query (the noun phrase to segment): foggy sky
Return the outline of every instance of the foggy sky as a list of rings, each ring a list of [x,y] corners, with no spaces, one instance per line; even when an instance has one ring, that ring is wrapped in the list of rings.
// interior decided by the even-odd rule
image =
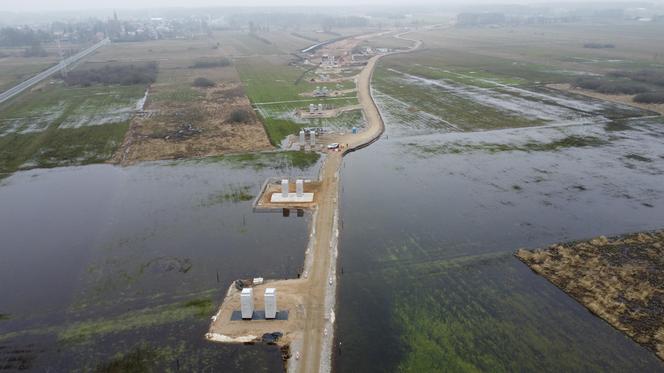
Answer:
[[[334,0],[330,1],[310,0],[240,0],[125,0],[101,1],[87,0],[0,0],[0,11],[27,11],[50,10],[75,10],[98,9],[130,9],[176,7],[222,7],[226,6],[233,7],[256,6],[305,6],[309,7],[316,6],[336,6],[370,4],[392,4],[407,3],[407,0]],[[417,3],[426,4],[440,3],[440,0],[416,0]]]
[[[305,6],[309,7],[318,6],[397,5],[432,5],[439,4],[502,3],[522,4],[527,3],[543,3],[547,0],[332,0],[328,1],[312,0],[228,0],[115,0],[109,1],[99,0],[0,0],[0,11],[37,11],[68,10],[115,9],[133,9],[148,8],[181,7],[252,6]],[[556,0],[556,2],[568,2],[564,0]],[[654,3],[658,3],[662,0],[655,0]],[[586,4],[589,0],[582,0]]]

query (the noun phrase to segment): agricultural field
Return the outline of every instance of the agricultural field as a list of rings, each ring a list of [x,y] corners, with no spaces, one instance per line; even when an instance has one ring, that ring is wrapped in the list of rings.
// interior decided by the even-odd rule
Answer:
[[[571,371],[660,371],[663,365],[657,356],[623,335],[624,326],[616,330],[513,257],[516,248],[544,247],[555,242],[574,241],[661,228],[664,194],[660,179],[664,173],[662,146],[664,117],[649,108],[558,89],[550,85],[571,83],[580,76],[601,76],[615,70],[636,71],[644,67],[659,68],[653,57],[662,44],[649,25],[629,32],[629,27],[566,25],[516,28],[448,29],[407,35],[425,40],[420,52],[385,57],[379,64],[371,87],[386,124],[385,140],[372,145],[370,153],[361,152],[345,160],[342,194],[343,248],[338,336],[344,351],[337,355],[337,371]],[[661,311],[660,299],[652,297],[644,307],[647,283],[639,275],[646,273],[661,285],[659,277],[651,272],[657,263],[655,251],[648,267],[637,261],[619,261],[620,267],[640,280],[616,285],[621,273],[599,284],[582,288],[593,268],[585,253],[573,253],[551,272],[555,276],[572,271],[576,279],[560,288],[585,297],[595,295],[590,308],[609,321],[596,306],[615,303],[617,318],[632,317],[647,330],[646,341],[634,339],[655,350],[661,316],[652,317],[649,310]],[[618,257],[634,257],[634,252],[620,244],[620,250],[608,253],[611,266]],[[583,42],[614,43],[614,50],[583,49]],[[601,62],[579,61],[570,57],[581,57]],[[391,185],[376,193],[376,185]],[[619,41],[621,31],[631,36]],[[632,284],[635,291],[621,292]]]
[[[386,48],[395,50],[402,49],[406,49],[412,46],[413,42],[408,40],[400,39],[394,37],[392,34],[376,37],[366,40],[359,44],[360,47],[382,48]]]
[[[558,85],[572,82],[580,76],[594,76],[600,74],[601,68],[594,66],[587,68],[569,60],[551,57],[555,53],[562,55],[571,53],[572,47],[563,43],[563,36],[546,34],[554,40],[546,39],[540,35],[538,43],[549,47],[546,55],[539,55],[536,48],[527,55],[522,52],[520,38],[526,38],[526,31],[519,29],[512,34],[503,30],[497,30],[493,36],[489,30],[466,29],[448,29],[423,33],[415,33],[413,37],[421,37],[425,42],[423,50],[411,54],[390,56],[384,59],[375,75],[374,88],[378,101],[382,102],[386,117],[390,120],[423,131],[467,131],[550,125],[558,126],[585,123],[603,123],[633,117],[657,115],[655,106],[633,105],[629,101],[617,99],[608,100],[604,97],[590,97],[582,92],[557,89]],[[488,47],[493,37],[496,47]],[[577,49],[590,53],[585,49],[579,44]],[[632,62],[644,63],[641,59]],[[510,45],[506,39],[512,37]]]
[[[389,67],[380,69],[376,75],[375,86],[377,100],[383,105],[388,119],[412,128],[452,131],[468,131],[544,125],[569,125],[583,123],[601,123],[609,120],[648,115],[647,111],[621,104],[617,104],[576,95],[562,93],[543,86],[529,86],[521,87],[516,78],[511,80],[485,73],[462,72],[430,67],[423,73],[416,67],[412,73]]]
[[[316,43],[333,39],[343,36],[358,34],[366,31],[359,29],[343,29],[341,33],[331,33],[317,32],[312,29],[305,29],[291,30],[277,29],[266,32],[259,32],[253,35],[245,31],[219,31],[214,33],[212,38],[219,43],[220,49],[226,54],[233,57],[248,57],[260,55],[290,55]]]
[[[14,59],[13,63],[9,61],[9,58],[0,58],[0,91],[4,91],[14,86],[44,70],[45,70],[57,62],[57,60],[47,61],[42,60],[37,63],[26,63],[25,58]]]
[[[273,42],[274,39],[270,38],[268,33],[257,35],[252,35],[247,32],[231,31],[225,31],[223,32],[218,32],[214,34],[214,40],[220,43],[220,48],[224,53],[233,57],[244,56],[249,56],[263,54],[288,54]],[[287,45],[291,42],[300,43],[305,45],[306,43],[295,37],[287,34],[280,35],[286,39],[285,44]]]
[[[240,84],[235,66],[213,39],[194,40],[164,40],[139,43],[120,43],[111,45],[88,62],[87,66],[103,66],[108,64],[157,62],[158,70],[156,80],[150,87],[143,113],[133,119],[128,133],[120,150],[115,154],[114,161],[124,164],[147,160],[213,156],[231,152],[239,152],[271,149],[270,145],[262,125],[255,115]],[[242,121],[234,121],[230,115],[236,111],[244,113]],[[198,78],[209,82],[206,86],[197,87],[194,83]]]
[[[616,102],[632,104],[651,111],[664,112],[664,49],[661,45],[660,36],[664,31],[664,25],[655,23],[648,24],[624,22],[610,25],[575,23],[564,27],[554,25],[531,27],[507,27],[491,29],[475,28],[451,28],[430,32],[420,32],[412,34],[422,39],[426,48],[432,52],[445,55],[446,64],[512,77],[521,77],[536,83],[549,84],[554,88],[563,92],[572,92]],[[639,98],[637,94],[646,92],[650,97]],[[602,48],[592,46],[608,46]]]
[[[60,58],[60,50],[64,53],[74,53],[86,47],[78,44],[67,43],[63,43],[59,50],[55,44],[43,45],[45,56],[37,56],[25,57],[26,47],[8,47],[0,48],[0,92],[4,91],[59,62]]]
[[[295,110],[307,108],[310,103],[322,103],[329,108],[357,105],[356,93],[349,91],[330,99],[314,99],[310,95],[317,86],[340,90],[354,89],[353,80],[324,84],[310,82],[315,76],[312,66],[291,64],[298,58],[291,54],[313,42],[281,29],[269,34],[252,35],[238,32],[217,32],[210,37],[192,40],[165,40],[130,43],[114,43],[101,49],[75,68],[73,72],[81,76],[105,74],[109,70],[156,64],[156,77],[151,81],[128,85],[102,83],[66,84],[56,76],[38,88],[6,104],[0,116],[0,134],[3,147],[0,172],[6,175],[20,168],[83,164],[108,161],[125,164],[148,160],[214,156],[220,154],[272,149],[290,134],[295,133],[303,126],[324,126],[338,131],[361,126],[363,119],[360,112],[345,112],[331,119],[304,120],[294,117]],[[0,82],[11,83],[46,67],[45,60],[54,56],[51,52],[48,57],[40,58],[20,69],[10,68],[14,76],[3,75],[0,67]],[[53,137],[56,129],[85,132],[79,136],[67,135],[73,141],[88,142],[69,144],[59,136]],[[203,79],[210,83],[205,86],[195,86],[194,81]],[[87,137],[93,135],[112,136],[88,141]],[[3,60],[21,63],[13,54]],[[111,131],[103,126],[114,126]]]
[[[497,59],[497,65],[491,69],[497,71],[506,69],[505,60],[521,63],[531,63],[545,66],[550,71],[568,75],[606,72],[616,68],[639,67],[664,67],[664,46],[659,42],[664,28],[661,23],[643,24],[634,22],[621,24],[590,24],[548,25],[494,28],[448,28],[427,32],[416,32],[409,36],[423,40],[425,49],[460,50]],[[584,48],[584,44],[590,42],[614,44],[614,48],[600,49]],[[471,68],[483,63],[466,59],[462,53],[456,61],[463,61]]]
[[[511,255],[518,247],[541,247],[554,242],[645,230],[661,227],[664,192],[660,180],[664,172],[663,147],[664,117],[634,117],[599,123],[582,123],[566,126],[537,126],[486,131],[418,130],[386,118],[386,141],[379,141],[368,154],[361,152],[347,159],[343,173],[342,216],[344,227],[340,265],[344,268],[338,326],[344,353],[337,355],[338,371],[394,371],[413,372],[445,370],[476,371],[560,370],[659,371],[662,366],[655,355],[633,342],[527,268]],[[375,185],[391,185],[377,194]],[[580,265],[584,262],[573,255],[570,260]],[[580,280],[585,271],[577,267]]]
[[[358,105],[356,94],[352,92],[336,97],[309,99],[304,94],[309,94],[318,87],[328,87],[329,90],[338,89],[344,90],[354,88],[355,84],[351,80],[338,83],[314,83],[310,81],[314,76],[314,66],[308,67],[289,64],[291,56],[256,56],[249,58],[236,59],[237,68],[248,96],[264,123],[271,142],[275,145],[280,144],[286,136],[298,132],[301,127],[313,126],[318,127],[328,127],[335,130],[361,126],[362,122],[357,113],[345,113],[335,118],[324,119],[306,120],[296,117],[295,110],[308,108],[310,104],[322,104],[327,107],[336,108]]]
[[[108,160],[122,142],[130,119],[135,111],[138,103],[144,95],[145,85],[114,86],[70,87],[57,80],[45,85],[4,104],[0,113],[0,174],[7,175],[21,168],[50,167],[101,162]]]

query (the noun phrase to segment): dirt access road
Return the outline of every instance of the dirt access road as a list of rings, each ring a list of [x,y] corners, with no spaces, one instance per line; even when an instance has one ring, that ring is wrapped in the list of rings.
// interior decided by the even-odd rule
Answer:
[[[316,205],[302,274],[298,279],[270,280],[263,285],[257,285],[255,290],[258,294],[267,286],[277,288],[281,295],[279,304],[290,311],[289,321],[265,321],[239,322],[230,320],[233,311],[240,306],[238,291],[232,284],[218,312],[214,317],[206,339],[224,343],[240,343],[259,340],[261,335],[278,330],[284,334],[279,344],[290,346],[291,357],[287,361],[289,372],[330,372],[334,338],[334,310],[336,299],[336,285],[337,249],[339,232],[338,223],[339,171],[345,154],[363,148],[378,139],[384,130],[384,123],[371,94],[370,83],[373,71],[381,56],[374,56],[357,76],[358,97],[367,122],[365,128],[357,134],[322,136],[321,142],[337,142],[344,145],[342,151],[329,151],[320,170],[316,194]],[[414,48],[399,53],[411,51],[419,47],[421,43],[415,41]]]
[[[302,340],[294,342],[290,349],[294,355],[289,361],[288,372],[329,372],[331,368],[331,358],[334,336],[334,313],[336,286],[336,273],[338,230],[339,171],[344,155],[367,146],[378,139],[384,131],[384,123],[371,94],[370,82],[376,65],[380,58],[388,54],[373,56],[357,77],[358,98],[364,112],[367,123],[365,129],[357,134],[337,136],[334,140],[339,143],[349,145],[340,152],[329,153],[320,172],[321,188],[319,195],[319,202],[312,229],[315,234],[311,237],[314,241],[309,255],[313,258],[307,274],[307,295],[305,299],[306,320]],[[408,53],[420,47],[421,41],[404,38],[405,32],[394,37],[415,42],[414,46],[407,50],[394,53]]]

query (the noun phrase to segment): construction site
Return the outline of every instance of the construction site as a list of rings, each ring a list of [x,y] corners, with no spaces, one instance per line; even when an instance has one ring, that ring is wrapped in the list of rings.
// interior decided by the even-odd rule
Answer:
[[[339,171],[344,154],[363,148],[377,140],[384,131],[384,123],[371,95],[370,84],[375,64],[385,54],[378,54],[371,57],[355,77],[359,104],[355,109],[363,111],[366,124],[361,131],[354,130],[349,133],[323,133],[317,139],[315,131],[308,131],[309,142],[305,141],[305,131],[300,131],[297,146],[311,150],[325,149],[326,157],[316,180],[299,178],[294,181],[276,177],[266,181],[254,203],[254,211],[287,211],[291,209],[314,211],[302,272],[295,279],[279,280],[264,279],[260,277],[236,281],[230,285],[218,312],[213,316],[209,331],[206,335],[207,340],[225,343],[251,343],[266,341],[282,346],[282,353],[288,372],[330,371],[335,317],[337,247],[339,234],[338,196],[339,192]],[[351,49],[364,38],[355,37],[329,44],[308,61],[320,61],[321,69],[350,62]],[[307,114],[315,113],[324,108],[311,106]],[[413,51],[421,44],[414,41]],[[268,314],[268,307],[277,311]],[[318,143],[331,144],[322,147]]]
[[[59,12],[23,17],[0,13],[0,151],[0,234],[3,238],[0,285],[0,371],[115,372],[306,372],[567,371],[664,372],[664,183],[664,79],[664,6],[568,5],[498,8],[505,18],[446,5],[367,6],[283,7],[276,3],[262,9],[241,6],[144,10],[93,13]]]

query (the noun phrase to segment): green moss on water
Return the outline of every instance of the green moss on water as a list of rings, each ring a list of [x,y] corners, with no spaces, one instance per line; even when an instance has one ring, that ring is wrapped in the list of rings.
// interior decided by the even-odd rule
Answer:
[[[292,151],[281,151],[279,152],[247,153],[220,156],[201,159],[193,162],[223,162],[235,168],[252,168],[255,170],[260,170],[268,168],[281,169],[296,168],[304,170],[315,165],[320,158],[320,154],[314,152]],[[177,162],[170,164],[178,164]]]
[[[464,372],[489,372],[537,371],[545,367],[558,371],[582,370],[587,371],[602,370],[606,357],[611,355],[614,369],[619,370],[637,366],[645,367],[649,363],[635,363],[629,356],[616,356],[621,348],[617,342],[624,339],[610,328],[597,329],[603,324],[586,313],[571,301],[565,300],[563,305],[556,289],[527,281],[529,272],[508,254],[483,254],[442,260],[400,259],[399,265],[391,266],[382,271],[382,278],[393,291],[392,308],[392,322],[399,334],[404,353],[395,370],[401,372],[426,372],[441,371]],[[571,335],[574,340],[574,348],[570,349],[568,342]],[[597,343],[597,337],[606,339],[604,343]],[[417,252],[418,248],[407,245]],[[422,258],[423,252],[415,256]]]
[[[111,360],[99,364],[95,367],[94,371],[98,373],[102,373],[147,372],[151,371],[159,355],[155,348],[143,343],[127,353],[118,353]]]
[[[188,320],[202,320],[211,316],[214,312],[214,307],[211,296],[216,290],[212,290],[204,292],[197,293],[195,298],[183,301],[134,310],[119,315],[81,320],[63,325],[50,325],[42,327],[0,334],[0,342],[18,337],[30,335],[55,335],[58,341],[65,344],[88,344],[99,338],[120,333],[159,327]]]
[[[598,137],[592,136],[571,135],[561,139],[546,143],[532,141],[522,144],[483,143],[471,144],[452,143],[444,144],[423,144],[409,143],[405,145],[415,154],[421,157],[433,156],[443,154],[458,154],[468,152],[484,152],[488,153],[511,152],[549,152],[569,148],[577,148],[602,146],[608,144],[609,142]]]
[[[2,313],[0,313],[0,321],[8,320],[11,319],[11,315]]]
[[[188,309],[195,310],[197,317],[204,318],[208,317],[214,313],[213,301],[209,298],[198,298],[200,299],[195,299],[185,302],[183,306]]]
[[[650,158],[636,154],[632,153],[627,155],[624,158],[641,162],[650,162],[654,161]]]
[[[250,193],[251,187],[249,186],[244,186],[237,189],[232,189],[232,191],[223,195],[223,200],[228,201],[234,202],[249,201],[255,197]]]
[[[188,306],[185,304],[179,304],[175,305],[161,306],[152,309],[133,311],[117,317],[105,319],[104,318],[82,321],[71,324],[57,332],[57,337],[60,342],[69,343],[89,343],[94,339],[102,336],[117,333],[143,328],[149,328],[184,320],[190,318],[197,318],[201,317],[199,308]]]
[[[221,191],[211,195],[208,199],[201,203],[201,206],[206,207],[222,204],[227,202],[231,202],[233,203],[251,201],[255,196],[251,192],[253,186],[247,185],[242,186],[234,185],[230,185],[225,189]]]
[[[615,121],[611,121],[604,126],[604,129],[609,132],[616,132],[632,130],[635,129],[625,121],[623,120],[613,120]]]

